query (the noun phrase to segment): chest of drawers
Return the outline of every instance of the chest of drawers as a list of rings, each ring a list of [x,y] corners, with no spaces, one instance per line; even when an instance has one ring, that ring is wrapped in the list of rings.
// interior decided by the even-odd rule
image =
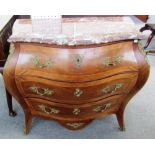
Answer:
[[[72,130],[77,130],[86,126],[95,119],[107,116],[114,113],[117,117],[120,128],[124,131],[124,119],[123,117],[125,108],[128,102],[137,92],[143,86],[147,79],[149,74],[149,65],[148,65],[144,55],[138,46],[138,43],[131,40],[125,40],[123,41],[116,41],[108,43],[70,46],[66,45],[43,44],[30,42],[16,42],[12,43],[14,46],[14,51],[10,53],[8,60],[5,66],[4,75],[5,84],[9,92],[15,97],[22,107],[25,115],[25,133],[29,132],[31,125],[33,116],[43,117],[42,118],[55,120],[65,127]]]

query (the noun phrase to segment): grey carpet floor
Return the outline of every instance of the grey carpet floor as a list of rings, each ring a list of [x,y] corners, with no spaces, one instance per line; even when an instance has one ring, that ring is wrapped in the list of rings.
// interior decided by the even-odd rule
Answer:
[[[93,121],[89,126],[81,130],[77,131],[71,131],[64,128],[57,123],[58,122],[44,120],[39,118],[33,118],[33,124],[32,129],[28,135],[24,135],[23,130],[23,124],[24,116],[22,110],[17,102],[13,100],[15,111],[19,114],[13,118],[8,116],[7,105],[5,96],[4,85],[3,80],[1,75],[0,78],[0,138],[12,139],[16,138],[17,139],[35,139],[33,138],[40,139],[97,139],[133,139],[138,138],[136,139],[147,138],[155,138],[155,55],[148,55],[148,59],[151,66],[151,70],[149,78],[146,84],[142,89],[129,103],[126,108],[125,115],[126,132],[121,132],[118,128],[116,117],[113,115],[107,117],[103,119]]]

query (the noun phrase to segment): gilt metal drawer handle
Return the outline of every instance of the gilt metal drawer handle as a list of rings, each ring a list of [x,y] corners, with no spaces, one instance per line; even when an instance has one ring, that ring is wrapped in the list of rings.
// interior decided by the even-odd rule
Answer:
[[[111,103],[108,103],[104,105],[100,105],[93,109],[94,112],[103,112],[111,107]]]
[[[74,122],[76,123],[67,123],[66,125],[71,127],[75,129],[76,129],[82,126],[84,123],[79,122],[81,123]]]
[[[123,86],[123,84],[121,83],[117,84],[113,85],[115,86],[108,86],[102,89],[102,92],[106,94],[109,93],[115,93],[117,90],[122,88]]]
[[[32,92],[37,94],[38,95],[43,96],[47,95],[50,96],[54,94],[54,91],[47,88],[40,88],[36,86],[32,86],[31,88],[30,86],[30,89]]]
[[[39,58],[37,57],[39,56],[35,56],[32,60],[34,66],[40,68],[48,68],[52,67],[54,63],[52,59],[50,58],[49,57],[46,61],[45,59],[45,63],[41,63]]]
[[[61,111],[60,110],[53,108],[43,105],[39,105],[39,108],[44,112],[48,114],[57,114]]]
[[[116,55],[116,56],[109,58],[111,57],[105,57],[102,62],[103,65],[108,66],[116,66],[116,65],[121,63],[123,59],[123,56],[121,55]]]
[[[83,93],[83,91],[78,88],[76,88],[74,92],[74,94],[76,97],[80,97]]]

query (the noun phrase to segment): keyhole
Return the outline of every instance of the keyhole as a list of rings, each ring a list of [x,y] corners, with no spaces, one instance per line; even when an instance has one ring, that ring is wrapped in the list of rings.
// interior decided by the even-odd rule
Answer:
[[[75,58],[75,62],[77,67],[79,68],[82,62],[82,58],[78,53]]]
[[[77,62],[80,62],[79,58],[78,57]]]

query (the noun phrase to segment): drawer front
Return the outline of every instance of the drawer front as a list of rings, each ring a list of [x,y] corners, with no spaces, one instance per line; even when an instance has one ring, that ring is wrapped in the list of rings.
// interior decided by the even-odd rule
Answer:
[[[94,101],[99,100],[106,97],[114,95],[119,94],[125,93],[126,94],[132,89],[136,82],[137,78],[137,74],[135,73],[129,74],[122,74],[111,77],[104,79],[90,82],[80,83],[72,83],[58,82],[39,78],[35,77],[16,77],[16,83],[19,90],[23,96],[24,97],[34,97],[41,98],[53,101],[54,102],[60,102],[65,103],[76,104],[74,103],[80,104],[81,100],[83,102]]]
[[[26,103],[27,103],[31,110],[31,113],[35,115],[42,115],[47,117],[62,118],[79,118],[86,117],[88,118],[97,116],[102,115],[113,113],[117,111],[120,106],[123,96],[119,95],[108,98],[104,99],[106,100],[102,100],[95,102],[93,102],[85,104],[77,105],[66,105],[58,103],[56,103],[45,100],[33,98],[25,98]]]
[[[16,75],[29,75],[38,76],[42,75],[42,77],[62,81],[72,81],[76,82],[81,81],[87,81],[99,79],[112,75],[128,71],[137,71],[138,69],[136,60],[134,55],[132,42],[124,42],[100,47],[90,48],[58,48],[46,47],[36,44],[28,44],[20,43],[20,52],[18,61],[15,72]]]

